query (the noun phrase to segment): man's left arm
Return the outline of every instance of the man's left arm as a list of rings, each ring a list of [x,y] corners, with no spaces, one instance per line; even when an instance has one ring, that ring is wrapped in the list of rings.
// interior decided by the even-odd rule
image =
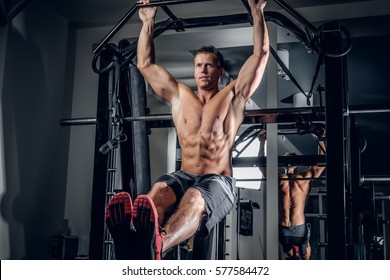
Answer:
[[[326,167],[325,165],[315,165],[310,167],[301,173],[302,176],[306,178],[319,178],[322,174]],[[318,154],[320,155],[324,155],[326,151],[326,146],[324,140],[320,139],[322,140],[315,140],[318,141]],[[317,138],[317,136],[313,135],[313,136]]]
[[[242,97],[245,102],[249,99],[260,83],[264,74],[269,55],[269,41],[268,32],[264,16],[264,8],[266,4],[266,0],[248,0],[253,20],[253,53],[247,60],[242,67],[235,83],[235,93],[236,97]]]
[[[316,178],[320,177],[324,170],[325,170],[326,166],[323,165],[319,166],[318,167],[317,165],[312,167],[313,173],[313,177]],[[319,144],[318,150],[318,154],[320,155],[324,155],[324,153],[326,150],[326,146],[324,141],[322,140],[318,140],[318,146]]]

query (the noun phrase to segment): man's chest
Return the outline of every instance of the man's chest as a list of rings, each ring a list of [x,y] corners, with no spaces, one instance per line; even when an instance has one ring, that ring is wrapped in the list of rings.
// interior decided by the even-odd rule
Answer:
[[[181,112],[174,116],[176,124],[177,130],[184,130],[191,134],[208,133],[217,133],[224,130],[223,129],[228,119],[229,108],[225,108],[220,106],[208,106],[213,104],[207,104],[204,106],[189,106],[181,108]]]

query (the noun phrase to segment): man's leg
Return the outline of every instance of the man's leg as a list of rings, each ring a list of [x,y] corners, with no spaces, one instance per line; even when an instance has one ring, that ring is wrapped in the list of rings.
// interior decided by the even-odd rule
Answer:
[[[176,196],[173,190],[164,182],[157,182],[152,188],[148,195],[139,195],[134,202],[134,205],[132,213],[134,227],[137,233],[137,258],[144,260],[153,259],[160,260],[162,251],[162,240],[163,238],[160,225],[164,222],[165,213],[171,208],[173,207],[176,202]]]
[[[191,237],[196,233],[199,228],[202,217],[205,213],[205,203],[203,198],[200,192],[196,189],[190,188],[186,192],[180,202],[179,206],[177,210],[169,219],[164,229],[165,233],[163,237],[163,252],[174,246],[187,239]]]
[[[158,222],[161,226],[163,224],[165,216],[167,210],[169,210],[173,207],[176,202],[176,196],[174,192],[171,187],[166,184],[168,183],[163,182],[159,182],[154,184],[151,190],[148,194],[148,196],[152,199],[157,210],[158,216]]]

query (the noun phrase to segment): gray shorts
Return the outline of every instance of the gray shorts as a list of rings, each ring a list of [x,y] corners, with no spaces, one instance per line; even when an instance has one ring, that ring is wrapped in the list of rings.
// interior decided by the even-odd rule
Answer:
[[[285,226],[279,225],[279,241],[283,248],[283,252],[288,252],[291,248],[293,246],[304,246],[306,247],[309,242],[310,238],[310,234],[311,228],[310,224],[301,224],[303,225],[291,226]]]
[[[168,175],[164,175],[158,178],[155,182],[165,182],[172,188],[176,195],[177,203],[180,201],[186,191],[190,188],[194,188],[199,190],[205,202],[205,209],[208,217],[202,223],[197,235],[203,237],[207,236],[212,228],[226,216],[231,210],[233,208],[236,195],[235,188],[236,180],[231,177],[214,174],[195,175],[184,171],[176,171]]]

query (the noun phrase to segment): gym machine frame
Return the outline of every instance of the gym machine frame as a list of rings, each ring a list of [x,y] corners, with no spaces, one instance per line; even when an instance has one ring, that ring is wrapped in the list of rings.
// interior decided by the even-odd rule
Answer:
[[[316,28],[286,3],[281,0],[273,0],[305,27],[305,32],[282,14],[269,11],[265,11],[265,20],[273,22],[289,30],[311,51],[324,57],[323,63],[325,68],[325,112],[320,108],[267,109],[263,110],[247,111],[243,123],[290,123],[295,121],[296,115],[307,116],[312,120],[325,121],[327,128],[327,155],[326,159],[328,192],[327,196],[328,204],[333,206],[328,208],[328,243],[328,259],[353,259],[353,253],[351,241],[351,227],[346,225],[350,219],[352,199],[350,185],[350,171],[347,164],[350,163],[349,144],[346,140],[349,133],[350,120],[349,115],[355,112],[348,105],[347,95],[346,54],[349,50],[344,48],[342,35],[347,33],[345,29],[336,22],[328,23]],[[107,72],[115,69],[115,63],[120,63],[120,68],[129,64],[136,54],[137,41],[132,43],[120,50],[108,42],[140,7],[155,6],[160,6],[169,17],[168,21],[156,23],[155,28],[155,38],[167,30],[183,31],[187,28],[246,23],[252,23],[250,13],[225,16],[210,17],[187,19],[179,19],[168,9],[169,5],[203,2],[212,0],[168,0],[144,4],[135,4],[130,10],[94,49],[93,70],[100,75],[97,118],[61,119],[61,125],[96,125],[95,161],[91,216],[90,252],[90,259],[103,259],[104,222],[103,215],[105,206],[106,186],[102,186],[106,181],[101,172],[107,169],[107,160],[98,155],[97,149],[108,140],[107,133],[110,121],[108,113],[107,98],[104,91],[107,87]],[[172,126],[171,116],[145,116],[128,116],[120,121],[127,122],[146,122],[148,128],[167,127]],[[358,107],[358,113],[371,111],[375,113],[376,109],[362,107]],[[249,7],[246,1],[242,0],[243,4],[249,12]],[[100,57],[100,70],[95,66]],[[275,116],[272,121],[263,117]],[[380,108],[381,111],[390,111],[388,108]],[[247,164],[235,161],[234,165]]]
[[[162,6],[162,9],[166,12],[170,19],[162,24],[156,24],[155,33],[156,37],[166,30],[174,28],[177,31],[184,31],[185,28],[199,27],[226,24],[234,24],[248,22],[252,22],[250,15],[244,14],[233,16],[225,16],[214,18],[205,18],[186,20],[178,20],[166,6]],[[282,25],[287,26],[294,30],[297,37],[306,44],[308,44],[304,35],[304,32],[298,32],[299,28],[295,27],[295,25],[284,17],[280,16],[276,13],[270,12],[266,14],[266,20],[273,20]],[[217,259],[225,259],[224,239],[225,241],[224,232],[224,224],[220,222],[218,229],[218,254]],[[102,47],[123,24],[127,19],[121,21],[105,38],[94,50],[95,55],[93,63],[93,67],[95,64],[97,55]],[[121,52],[121,59],[125,58],[123,65],[129,62],[135,55],[135,53],[137,42],[135,42],[126,49]],[[281,120],[287,116],[281,112],[275,111],[277,112],[268,112],[263,115],[268,117],[273,114],[275,121],[283,121]],[[255,120],[264,122],[261,113],[257,112],[256,116],[247,116],[251,121]],[[294,114],[300,114],[300,116],[306,112],[291,111],[290,120],[291,121],[291,117],[295,117]],[[135,7],[124,17],[126,18],[131,16],[135,11]],[[188,3],[193,1],[168,1],[172,3]],[[241,1],[247,9],[249,11],[246,1]],[[94,69],[97,73],[102,72],[95,67]],[[314,110],[313,110],[307,114],[315,114]],[[135,119],[128,118],[127,121],[134,121]],[[271,53],[275,56],[276,52],[274,51]],[[167,5],[167,1],[163,3]],[[118,53],[113,54],[118,56]],[[309,119],[316,119],[314,117]],[[153,4],[152,2],[147,5]]]

